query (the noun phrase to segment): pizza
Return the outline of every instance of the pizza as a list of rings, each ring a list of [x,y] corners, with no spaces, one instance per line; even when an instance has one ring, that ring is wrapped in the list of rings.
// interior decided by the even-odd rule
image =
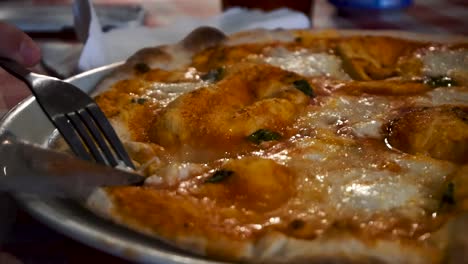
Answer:
[[[109,187],[96,190],[87,201],[87,207],[97,214],[126,227],[210,259],[258,263],[461,263],[468,259],[468,220],[465,210],[468,206],[468,43],[465,38],[438,37],[398,32],[369,32],[294,30],[254,30],[227,36],[216,29],[205,27],[196,30],[177,44],[146,48],[138,51],[99,84],[96,101],[111,121],[140,173],[147,178],[142,186]]]

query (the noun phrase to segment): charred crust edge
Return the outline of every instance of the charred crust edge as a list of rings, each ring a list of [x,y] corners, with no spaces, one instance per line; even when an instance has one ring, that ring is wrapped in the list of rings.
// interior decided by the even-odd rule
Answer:
[[[224,41],[227,37],[223,32],[217,29],[212,27],[204,26],[205,27],[200,27],[194,30],[185,37],[180,43],[184,48],[190,51],[195,52],[200,51],[206,48],[214,46]]]

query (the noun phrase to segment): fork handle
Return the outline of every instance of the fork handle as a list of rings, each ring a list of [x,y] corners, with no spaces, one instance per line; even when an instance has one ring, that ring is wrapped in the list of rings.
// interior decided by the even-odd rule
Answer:
[[[54,78],[34,73],[27,69],[27,68],[12,60],[4,57],[0,57],[0,66],[9,73],[18,79],[24,82],[30,89],[34,93],[35,93],[33,89],[34,83],[36,80],[43,79],[56,79]]]
[[[32,85],[32,81],[30,77],[30,75],[31,71],[14,61],[13,60],[2,57],[0,57],[0,66],[8,72],[17,78],[21,80],[29,85]]]

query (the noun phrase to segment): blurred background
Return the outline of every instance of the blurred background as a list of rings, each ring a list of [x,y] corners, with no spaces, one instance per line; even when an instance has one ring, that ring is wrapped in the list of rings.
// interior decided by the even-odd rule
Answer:
[[[206,20],[219,15],[228,8],[239,6],[271,10],[281,7],[285,7],[301,12],[309,18],[311,27],[315,29],[331,28],[350,29],[370,29],[403,30],[435,34],[453,34],[468,35],[468,1],[464,0],[294,0],[260,0],[254,1],[242,0],[92,0],[103,31],[108,32],[114,29],[135,26],[142,26],[154,28],[167,28],[184,19],[191,18],[200,21]],[[76,37],[74,25],[73,0],[0,0],[0,21],[5,21],[16,25],[30,35],[41,45],[43,52],[43,65],[47,73],[63,78],[69,77],[79,71],[76,67],[77,61],[81,52],[83,41]]]

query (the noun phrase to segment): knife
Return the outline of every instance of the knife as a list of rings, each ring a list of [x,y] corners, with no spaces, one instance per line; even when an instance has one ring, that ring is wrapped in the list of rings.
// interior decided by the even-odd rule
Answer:
[[[81,43],[85,43],[88,37],[92,14],[91,12],[91,8],[89,0],[74,0],[72,7],[73,12],[74,24],[76,35],[78,39]]]
[[[30,144],[18,141],[11,135],[5,134],[0,137],[0,191],[27,193],[48,197],[71,198],[77,200],[84,201],[94,189],[104,186],[116,186],[135,185],[143,183],[144,177],[140,175],[127,171],[106,166],[78,159],[73,156],[55,151],[49,150]]]

